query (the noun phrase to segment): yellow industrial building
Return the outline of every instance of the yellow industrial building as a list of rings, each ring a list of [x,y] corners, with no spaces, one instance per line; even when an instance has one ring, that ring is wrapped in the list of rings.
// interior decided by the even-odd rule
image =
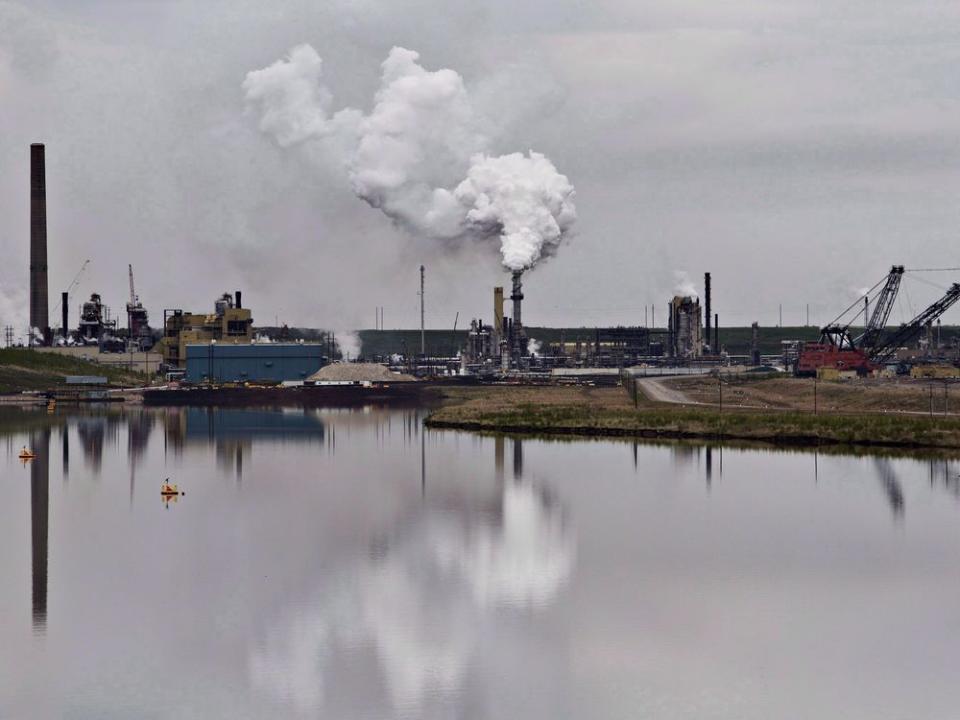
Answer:
[[[164,310],[164,336],[158,345],[167,366],[185,367],[186,357],[186,345],[191,344],[204,344],[212,342],[234,344],[250,344],[253,339],[253,322],[251,310],[241,307],[241,293],[237,291],[235,298],[228,293],[223,294],[215,303],[214,314],[197,314],[185,312],[180,309]]]

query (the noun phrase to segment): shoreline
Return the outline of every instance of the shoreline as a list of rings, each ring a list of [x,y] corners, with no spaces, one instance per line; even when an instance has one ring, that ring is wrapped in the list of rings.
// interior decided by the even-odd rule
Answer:
[[[680,405],[644,400],[635,404],[623,389],[574,389],[543,388],[518,390],[508,394],[491,388],[444,393],[444,405],[429,414],[424,423],[428,428],[568,437],[598,437],[727,442],[754,442],[773,446],[805,448],[832,445],[877,449],[918,450],[926,449],[960,451],[960,418],[882,413],[814,414],[791,410],[763,410],[733,409],[721,412],[716,407]]]

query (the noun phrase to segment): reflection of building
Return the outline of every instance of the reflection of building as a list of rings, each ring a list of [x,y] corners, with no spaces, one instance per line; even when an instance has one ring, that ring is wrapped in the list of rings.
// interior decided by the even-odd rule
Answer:
[[[263,439],[323,442],[325,426],[321,418],[314,412],[302,410],[259,410],[216,408],[187,408],[183,411],[185,419],[183,429],[185,440],[216,440],[239,439],[253,441]]]
[[[675,296],[671,301],[668,307],[668,326],[670,334],[670,356],[682,358],[700,357],[702,348],[701,334],[702,320],[699,299],[694,296]]]
[[[237,291],[235,300],[228,294],[222,295],[215,303],[214,314],[191,314],[179,309],[164,311],[164,329],[163,352],[166,363],[172,366],[183,367],[186,360],[186,348],[187,344],[219,343],[248,344],[253,340],[252,317],[250,310],[241,307],[241,294]]]

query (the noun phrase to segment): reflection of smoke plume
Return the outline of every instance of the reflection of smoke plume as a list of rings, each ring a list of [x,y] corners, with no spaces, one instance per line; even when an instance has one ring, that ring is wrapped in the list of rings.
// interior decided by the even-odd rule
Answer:
[[[461,76],[450,68],[431,72],[420,66],[418,53],[395,46],[383,63],[381,82],[370,114],[347,108],[331,114],[332,94],[321,82],[322,61],[312,46],[302,45],[293,48],[286,57],[263,69],[249,72],[243,84],[247,102],[259,109],[260,128],[284,146],[310,141],[321,144],[325,156],[340,156],[355,194],[413,232],[444,240],[499,238],[503,264],[511,270],[531,268],[540,258],[551,255],[576,218],[573,187],[545,156],[537,153],[488,156],[489,139],[479,130],[481,124]]]
[[[503,519],[500,527],[482,525],[464,544],[442,550],[455,554],[459,569],[472,588],[475,597],[481,606],[500,605],[515,607],[539,607],[551,601],[569,574],[573,560],[573,549],[563,516],[555,507],[552,512],[545,504],[542,497],[531,484],[506,484],[503,493]]]
[[[675,281],[674,294],[678,296],[687,297],[698,297],[697,289],[686,271],[678,270],[674,272]]]
[[[445,699],[459,690],[494,608],[539,608],[553,601],[573,567],[574,540],[561,508],[536,486],[523,482],[504,485],[497,505],[501,512],[491,514],[487,505],[479,515],[443,512],[426,514],[383,553],[376,553],[359,569],[341,576],[339,584],[329,577],[315,603],[269,633],[266,640],[251,655],[249,665],[252,678],[283,699],[291,700],[302,709],[321,709],[326,678],[336,675],[337,650],[367,646],[375,650],[393,706],[409,717],[421,717],[428,698]]]

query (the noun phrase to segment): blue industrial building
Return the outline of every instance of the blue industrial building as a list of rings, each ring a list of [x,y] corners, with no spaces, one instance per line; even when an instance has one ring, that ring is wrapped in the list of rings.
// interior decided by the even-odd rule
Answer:
[[[264,382],[302,381],[320,369],[327,361],[322,344],[281,343],[259,344],[223,344],[190,344],[186,346],[186,381],[191,383]]]

